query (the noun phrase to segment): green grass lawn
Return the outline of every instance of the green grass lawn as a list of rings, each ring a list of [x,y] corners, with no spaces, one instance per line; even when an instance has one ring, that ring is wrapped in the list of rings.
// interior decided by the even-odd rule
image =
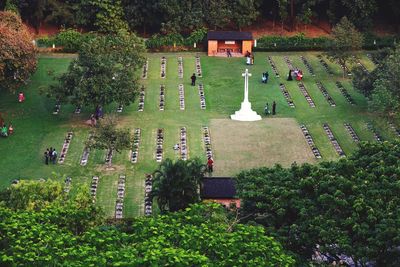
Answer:
[[[298,141],[300,129],[292,125],[305,124],[313,136],[316,145],[320,150],[324,160],[337,160],[338,156],[322,127],[322,123],[328,123],[347,156],[357,147],[342,124],[349,121],[362,141],[373,141],[373,134],[366,128],[366,122],[372,122],[386,140],[395,138],[386,121],[368,112],[366,99],[352,88],[351,79],[343,78],[339,66],[326,60],[334,72],[333,76],[328,75],[320,63],[315,52],[288,52],[286,53],[255,53],[255,66],[246,66],[244,58],[215,58],[202,55],[201,60],[203,75],[198,81],[204,83],[207,108],[202,111],[197,87],[190,86],[190,78],[195,68],[195,54],[191,53],[148,54],[149,60],[149,69],[148,78],[142,81],[146,88],[144,112],[137,112],[138,103],[125,107],[123,113],[119,115],[120,124],[133,130],[138,127],[142,129],[142,135],[137,164],[132,164],[129,159],[129,151],[124,151],[113,158],[114,170],[108,170],[104,164],[105,151],[92,151],[87,165],[83,168],[79,163],[90,128],[83,123],[91,113],[91,109],[83,107],[81,115],[73,114],[74,107],[70,105],[62,105],[60,114],[53,115],[54,100],[39,95],[39,89],[53,82],[53,77],[48,74],[53,69],[57,75],[66,70],[71,58],[67,57],[40,57],[37,71],[24,91],[26,95],[26,102],[22,104],[17,103],[17,96],[4,92],[0,92],[0,111],[7,122],[12,121],[16,132],[12,137],[0,139],[0,188],[8,186],[13,179],[22,178],[33,179],[53,177],[58,180],[71,175],[74,184],[90,182],[93,175],[101,176],[96,203],[104,208],[105,214],[113,216],[117,190],[117,182],[120,174],[126,174],[127,179],[124,212],[127,217],[143,214],[144,174],[154,171],[158,164],[154,159],[156,132],[157,128],[163,128],[165,132],[164,149],[164,158],[180,158],[172,148],[174,144],[179,142],[179,129],[183,126],[187,128],[189,157],[198,156],[205,159],[205,155],[202,138],[202,125],[210,125],[211,135],[216,130],[215,162],[218,169],[218,160],[226,166],[218,171],[218,175],[232,175],[229,165],[237,165],[235,171],[242,168],[228,151],[239,151],[237,147],[232,150],[223,147],[224,130],[230,133],[225,136],[235,136],[235,128],[225,127],[223,123],[214,123],[220,119],[228,119],[240,106],[243,96],[243,79],[241,74],[247,67],[253,76],[249,80],[250,98],[254,111],[263,114],[265,102],[277,101],[277,114],[274,122],[268,117],[263,116],[263,122],[266,126],[255,128],[246,124],[238,124],[238,128],[242,133],[248,131],[248,145],[241,146],[240,150],[248,162],[258,159],[260,163],[270,166],[276,163],[289,164],[287,154],[304,152],[304,161],[317,162],[310,155],[310,151],[304,140]],[[64,164],[46,166],[43,162],[43,152],[48,147],[55,147],[59,152],[66,134],[70,130],[75,132]],[[296,81],[286,82],[288,68],[283,56],[288,55],[294,65],[304,71],[304,84],[317,107],[311,108],[300,91]],[[257,144],[264,132],[274,125],[285,124],[288,120],[293,122],[290,126],[282,125],[282,131],[269,131],[276,136],[262,140],[262,145],[272,150],[277,147],[282,153],[267,152],[268,160],[263,160],[263,150],[254,156],[254,147],[250,144]],[[335,86],[335,81],[341,81],[356,102],[355,106],[350,105]],[[336,103],[337,107],[331,107],[316,86],[316,81],[321,81]],[[278,87],[280,82],[285,84],[295,104],[296,108],[290,108]],[[160,84],[166,84],[165,111],[158,111]],[[180,83],[184,84],[186,109],[182,112],[179,108],[178,87]],[[167,56],[167,72],[165,80],[160,78],[160,56]],[[281,78],[276,78],[267,60],[268,55],[273,57]],[[184,79],[178,79],[178,63],[176,58],[183,55]],[[305,56],[312,66],[316,76],[310,76],[299,55]],[[373,63],[362,53],[361,62],[371,71],[374,67]],[[269,84],[261,84],[261,73],[267,70],[270,74]],[[117,105],[110,105],[105,111],[113,112]],[[232,141],[228,146],[232,148]]]

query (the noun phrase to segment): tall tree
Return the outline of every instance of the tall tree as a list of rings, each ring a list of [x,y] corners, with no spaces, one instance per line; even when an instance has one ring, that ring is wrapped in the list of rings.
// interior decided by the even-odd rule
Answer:
[[[243,27],[251,25],[257,18],[259,14],[258,7],[259,9],[259,2],[256,0],[234,0],[230,2],[231,20],[236,26],[240,31]]]
[[[112,155],[113,152],[120,152],[124,149],[129,149],[131,146],[131,140],[130,133],[128,129],[117,129],[117,120],[115,116],[109,115],[100,121],[99,126],[94,132],[93,137],[87,143],[88,148],[102,149],[106,149],[108,155]],[[111,160],[107,162],[109,167],[113,164]]]
[[[199,192],[201,180],[204,176],[206,169],[204,164],[197,158],[185,161],[181,160],[174,162],[170,159],[165,159],[154,173],[152,196],[157,199],[158,206],[163,213],[169,211],[173,212],[184,209],[193,203],[200,201],[200,197]]]
[[[328,58],[332,61],[340,64],[342,68],[344,77],[346,73],[346,63],[353,61],[355,58],[355,52],[361,49],[363,41],[363,36],[346,17],[343,17],[337,25],[333,28],[332,33],[332,40],[331,44],[330,49],[327,53]]]
[[[26,84],[32,74],[35,71],[37,63],[35,49],[32,43],[32,40],[26,28],[22,23],[21,19],[14,12],[0,12],[0,88],[15,92],[21,85]]]
[[[136,71],[141,68],[144,62],[143,52],[145,51],[143,41],[133,34],[121,32],[115,35],[100,35],[92,39],[87,43],[83,44],[78,59],[74,60],[70,65],[67,72],[59,77],[58,83],[51,86],[45,90],[49,97],[53,97],[62,102],[68,102],[78,105],[90,105],[96,107],[100,105],[104,106],[115,101],[126,106],[135,101],[138,94],[139,83]]]

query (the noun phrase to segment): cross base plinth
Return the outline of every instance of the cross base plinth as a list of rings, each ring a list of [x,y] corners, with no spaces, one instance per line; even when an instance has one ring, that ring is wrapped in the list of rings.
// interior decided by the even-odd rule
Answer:
[[[247,101],[245,101],[241,103],[241,108],[240,110],[235,112],[236,113],[230,116],[232,120],[243,121],[257,121],[262,119],[261,116],[251,109],[251,103]]]

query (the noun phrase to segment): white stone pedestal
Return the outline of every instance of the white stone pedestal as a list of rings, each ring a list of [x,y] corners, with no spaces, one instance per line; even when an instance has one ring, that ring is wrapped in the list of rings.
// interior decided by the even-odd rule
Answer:
[[[230,116],[232,120],[243,121],[257,121],[262,119],[261,116],[251,109],[251,103],[247,101],[245,101],[241,103],[241,108],[240,110],[235,112],[236,113]]]

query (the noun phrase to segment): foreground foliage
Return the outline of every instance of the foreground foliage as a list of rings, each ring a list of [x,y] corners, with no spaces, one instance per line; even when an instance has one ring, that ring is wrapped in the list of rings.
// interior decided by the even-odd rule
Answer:
[[[284,253],[280,245],[272,238],[265,235],[265,231],[260,227],[237,224],[229,219],[225,211],[217,205],[194,205],[184,211],[151,218],[143,217],[117,224],[104,224],[86,189],[81,188],[73,197],[62,193],[55,199],[37,210],[22,208],[12,209],[7,206],[11,203],[4,199],[0,208],[0,262],[1,266],[28,265],[47,266],[51,265],[80,266],[231,266],[290,266],[294,264],[293,258]],[[28,184],[22,183],[19,187],[11,186],[10,191],[32,192],[29,187],[41,188],[45,191],[54,186],[54,182],[36,182]],[[37,191],[36,198],[43,198]]]
[[[400,141],[390,143],[364,143],[352,157],[335,162],[324,163],[314,166],[306,164],[301,166],[294,165],[288,169],[277,166],[273,168],[261,168],[243,172],[237,176],[239,196],[243,201],[243,210],[245,215],[249,216],[253,220],[263,225],[280,239],[288,249],[296,253],[303,259],[309,259],[318,243],[322,253],[338,260],[338,255],[345,254],[358,264],[374,262],[379,266],[399,266],[399,251],[395,249],[400,245]]]

